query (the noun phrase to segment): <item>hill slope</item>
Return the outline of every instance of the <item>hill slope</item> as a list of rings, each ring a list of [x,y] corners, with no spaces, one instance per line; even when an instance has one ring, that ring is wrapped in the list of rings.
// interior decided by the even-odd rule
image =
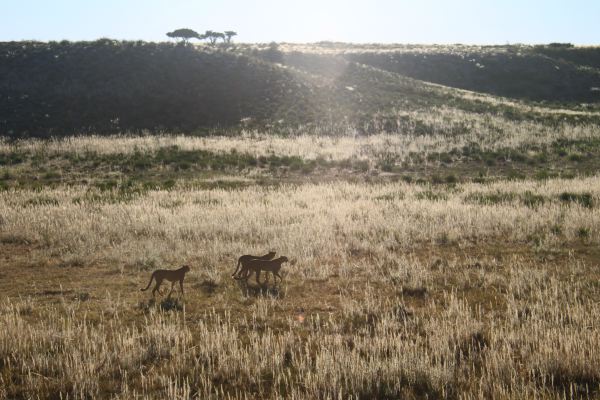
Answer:
[[[5,43],[0,45],[1,62],[0,69],[0,132],[11,135],[41,136],[91,131],[102,133],[130,130],[175,130],[187,132],[203,127],[237,124],[244,117],[268,119],[274,114],[293,106],[301,108],[303,113],[310,116],[310,102],[304,101],[309,90],[302,82],[295,82],[292,76],[279,68],[259,60],[228,52],[197,51],[190,46],[136,42],[119,42],[103,40],[97,42],[59,43]],[[292,83],[294,92],[287,90]]]
[[[563,46],[464,46],[460,45],[448,46],[366,46],[324,43],[310,46],[288,46],[288,51],[306,54],[320,54],[329,57],[337,55],[349,61],[354,61],[421,80],[464,89],[496,95],[528,100],[558,102],[600,102],[600,48],[578,48]]]
[[[397,111],[426,110],[441,106],[472,112],[501,114],[511,119],[532,119],[551,123],[569,118],[582,122],[598,119],[598,113],[547,113],[548,109],[489,96],[482,96],[449,87],[454,86],[482,92],[503,94],[519,99],[544,99],[578,101],[596,101],[600,81],[595,50],[543,48],[517,52],[521,47],[512,47],[499,51],[487,49],[429,47],[425,49],[413,47],[301,46],[266,47],[242,45],[234,49],[209,49],[164,43],[121,42],[104,39],[93,42],[22,42],[0,43],[0,135],[12,137],[42,137],[92,133],[105,134],[125,132],[158,131],[204,134],[213,128],[239,126],[242,120],[261,127],[285,131],[300,126],[315,132],[333,133],[355,129],[359,132],[370,132],[383,126],[389,132],[399,131]]]

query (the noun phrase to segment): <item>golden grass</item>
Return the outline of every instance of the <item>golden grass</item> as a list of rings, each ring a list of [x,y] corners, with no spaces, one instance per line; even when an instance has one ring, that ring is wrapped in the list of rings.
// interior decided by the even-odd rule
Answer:
[[[141,190],[124,195],[123,189],[101,190],[88,184],[0,191],[0,290],[5,294],[0,303],[0,399],[27,398],[200,398],[447,398],[451,399],[600,398],[600,292],[598,262],[600,258],[600,176],[574,178],[437,185],[397,183],[335,182],[249,186],[233,190],[194,188],[183,180],[171,190]],[[371,160],[390,152],[402,158],[409,154],[448,151],[476,141],[488,149],[548,144],[558,139],[596,139],[595,127],[564,125],[555,129],[440,109],[436,115],[411,114],[409,120],[425,119],[436,131],[431,135],[315,136],[300,134],[287,138],[249,132],[241,137],[84,137],[45,142],[39,141],[1,142],[0,153],[118,154],[151,153],[173,145],[183,150],[238,151],[260,156],[272,154],[341,160],[352,158]],[[238,255],[272,250],[291,259],[283,268],[284,282],[277,286],[245,285],[229,278]],[[186,298],[151,300],[144,288],[153,269],[178,267],[184,263],[193,266],[186,280]],[[468,128],[464,133],[451,132],[450,123],[461,119]]]
[[[325,254],[335,258],[344,257],[350,250],[361,251],[411,248],[424,243],[456,243],[468,245],[497,240],[509,243],[521,243],[535,240],[539,246],[554,246],[565,241],[578,240],[582,230],[586,231],[586,240],[596,244],[600,238],[600,208],[561,201],[560,193],[587,193],[596,204],[600,196],[600,176],[573,180],[502,182],[491,184],[462,184],[451,189],[402,183],[370,184],[332,183],[282,187],[276,190],[258,187],[236,190],[200,190],[152,191],[146,194],[120,200],[110,193],[77,187],[28,191],[0,191],[0,212],[2,216],[2,236],[21,237],[23,241],[40,244],[37,251],[42,256],[56,255],[66,259],[113,259],[132,264],[169,261],[199,256],[211,266],[224,257],[272,247],[301,258],[309,263]],[[504,194],[507,199],[493,204],[482,204],[476,199]]]
[[[359,135],[351,129],[344,135],[330,136],[326,130],[320,135],[303,133],[303,129],[297,129],[288,137],[278,136],[270,132],[245,131],[241,135],[202,137],[193,137],[180,135],[136,136],[87,136],[66,138],[47,141],[33,140],[8,141],[0,138],[0,153],[29,152],[33,153],[58,154],[72,153],[82,155],[86,153],[111,154],[153,153],[162,148],[176,146],[181,150],[204,150],[223,153],[233,150],[257,156],[298,156],[304,159],[320,158],[336,161],[351,159],[373,160],[388,154],[394,155],[400,161],[405,161],[411,152],[426,156],[432,152],[446,152],[476,143],[483,150],[496,150],[504,148],[517,149],[526,146],[548,145],[560,140],[589,140],[598,138],[598,126],[591,124],[576,125],[565,123],[549,126],[529,121],[514,122],[500,116],[475,114],[445,107],[419,111],[406,111],[398,110],[394,112],[400,130],[396,133],[385,133],[384,121],[391,117],[386,114],[385,120],[379,121],[376,116],[372,123],[375,134],[368,136]],[[427,134],[418,133],[417,122],[425,125],[432,131]]]
[[[588,295],[591,285],[585,280],[561,280],[516,258],[509,258],[508,267],[492,266],[471,267],[454,262],[446,263],[443,272],[403,258],[380,269],[370,266],[372,284],[363,285],[356,279],[339,280],[358,287],[337,289],[338,304],[324,310],[312,309],[308,298],[308,319],[302,324],[291,317],[291,300],[266,297],[252,298],[244,313],[234,316],[227,310],[232,304],[220,304],[219,311],[201,309],[194,298],[207,295],[196,292],[188,295],[186,313],[136,310],[134,301],[95,300],[102,312],[94,311],[94,305],[63,297],[60,304],[39,308],[31,299],[7,300],[0,306],[2,371],[3,397],[53,397],[67,393],[73,398],[97,397],[136,398],[218,398],[222,397],[315,398],[433,397],[448,398],[553,398],[597,396],[600,382],[598,302]],[[429,277],[420,283],[432,294],[416,305],[409,290],[385,290],[386,294],[370,285],[393,285],[390,275],[410,273],[427,269]],[[489,300],[503,305],[490,310],[470,303],[464,287],[474,291],[478,285],[494,292]],[[447,284],[444,289],[434,282],[445,274],[464,275],[462,285]],[[587,271],[582,265],[575,264],[569,273],[576,274]],[[305,280],[304,287],[315,284]]]
[[[596,205],[600,197],[600,176],[580,179],[462,184],[453,187],[412,185],[404,183],[370,184],[333,183],[232,190],[194,190],[152,191],[119,201],[107,194],[82,187],[0,192],[0,241],[7,257],[1,261],[2,289],[9,295],[0,306],[0,398],[97,398],[426,398],[592,398],[600,395],[600,332],[597,321],[600,310],[597,263],[600,219],[599,208],[560,200],[561,192],[588,193]],[[262,292],[257,286],[237,286],[228,277],[239,254],[263,252],[272,248],[296,261],[283,267],[287,274],[282,285]],[[137,290],[146,285],[150,269],[191,263],[184,311],[164,311]],[[503,201],[487,204],[476,199],[504,193]],[[295,318],[300,308],[307,314],[304,323]],[[538,201],[527,202],[534,193]]]

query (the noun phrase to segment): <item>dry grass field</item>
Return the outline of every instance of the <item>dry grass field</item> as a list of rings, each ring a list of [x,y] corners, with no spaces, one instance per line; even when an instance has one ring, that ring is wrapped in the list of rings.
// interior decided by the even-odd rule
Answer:
[[[247,133],[241,137],[145,137],[75,138],[52,142],[2,142],[0,207],[0,399],[31,398],[119,398],[126,399],[293,398],[297,399],[446,398],[453,399],[600,398],[600,178],[596,163],[598,126],[546,127],[508,122],[499,119],[473,120],[473,134],[454,136],[444,128],[449,111],[440,111],[436,134],[407,136],[283,137]],[[263,254],[270,250],[289,257],[282,283],[258,286],[252,277],[247,284],[230,278],[239,255]],[[192,268],[185,281],[185,299],[176,291],[170,299],[140,291],[156,268],[176,268],[186,263]],[[481,143],[474,158],[471,142]],[[512,134],[492,137],[498,130]]]
[[[41,1],[10,16],[21,1],[1,9],[15,24],[0,28],[0,238],[0,400],[174,399],[472,400],[600,400],[600,47],[576,45],[594,39],[584,28],[591,4],[514,5],[509,12],[495,2],[492,10],[442,1],[421,15],[414,4],[272,2],[207,6],[197,1],[120,3],[80,2],[45,10]],[[279,272],[233,276],[240,255],[274,253],[286,261]],[[493,30],[501,29],[501,38],[533,44],[474,45],[393,44],[421,32],[426,27],[427,41],[494,41]],[[387,43],[286,42],[242,43],[246,39],[287,38],[383,39]],[[156,293],[151,279],[187,270],[181,291],[177,280]],[[552,43],[542,44],[544,25],[552,28]],[[104,20],[112,21],[93,41]],[[237,29],[221,33],[206,29]]]

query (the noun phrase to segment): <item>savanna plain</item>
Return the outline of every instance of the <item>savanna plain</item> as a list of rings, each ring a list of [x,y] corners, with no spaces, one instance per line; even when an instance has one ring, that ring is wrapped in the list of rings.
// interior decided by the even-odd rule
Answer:
[[[528,105],[433,85],[428,89],[494,109],[488,112],[444,105],[389,110],[385,118],[396,130],[384,129],[382,119],[373,119],[369,133],[350,128],[330,134],[298,126],[292,129],[242,127],[238,132],[214,132],[211,136],[150,135],[77,136],[50,140],[38,139],[2,140],[0,150],[0,399],[43,398],[186,399],[237,398],[344,399],[402,398],[415,399],[541,399],[600,398],[600,131],[598,111]],[[290,259],[282,266],[283,280],[258,283],[230,278],[241,254],[264,254],[271,250]],[[155,269],[173,269],[185,264],[192,267],[184,282],[185,295],[176,290],[170,297],[141,291]],[[508,107],[522,117],[517,119],[498,110]]]

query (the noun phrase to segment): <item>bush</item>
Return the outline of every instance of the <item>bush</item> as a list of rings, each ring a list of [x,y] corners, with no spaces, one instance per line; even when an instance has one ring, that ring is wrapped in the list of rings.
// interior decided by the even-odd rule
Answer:
[[[579,204],[584,207],[588,208],[592,208],[594,202],[591,193],[578,193],[564,192],[559,195],[560,200],[566,203],[570,203],[574,202]]]
[[[268,49],[257,51],[256,55],[266,61],[274,63],[283,63],[283,53],[279,49],[279,45],[275,42],[270,42]]]
[[[589,238],[590,234],[590,232],[589,228],[582,227],[578,229],[577,233],[578,237],[582,239],[586,239]]]
[[[549,43],[548,46],[549,48],[560,49],[567,49],[572,48],[575,46],[571,43],[565,43],[551,42],[553,43]]]
[[[455,175],[451,174],[447,176],[446,175],[445,182],[449,184],[453,184],[458,182],[458,179]]]
[[[584,158],[581,154],[573,153],[568,156],[568,159],[573,162],[580,162],[584,160]]]
[[[541,205],[545,203],[546,199],[544,196],[538,195],[533,194],[531,191],[526,191],[523,195],[522,197],[522,201],[525,206],[532,208],[536,208]]]

